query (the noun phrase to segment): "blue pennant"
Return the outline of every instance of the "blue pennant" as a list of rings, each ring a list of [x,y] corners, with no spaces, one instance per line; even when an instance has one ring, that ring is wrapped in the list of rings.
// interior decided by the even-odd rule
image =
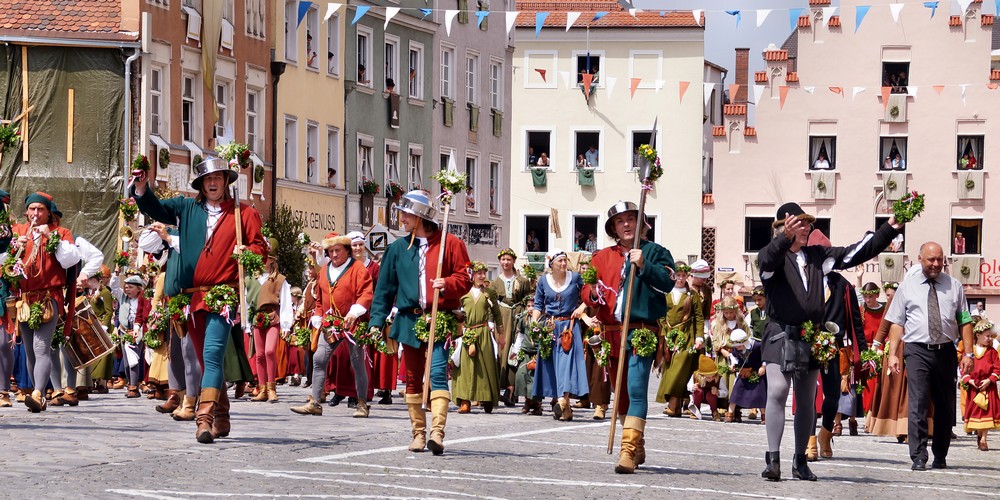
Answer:
[[[797,27],[798,19],[804,9],[802,8],[793,8],[789,10],[789,17],[790,27],[791,31],[795,31]]]
[[[422,8],[420,8],[419,11],[423,14],[423,18],[425,18],[431,14],[433,12],[432,9]]]
[[[592,20],[592,22],[600,19],[609,13],[606,11],[600,11],[602,12],[597,12]]]
[[[355,16],[350,24],[354,25],[370,10],[371,6],[356,6],[356,12]]]
[[[477,20],[477,28],[481,28],[483,21],[490,13],[490,11],[478,11],[476,12]]]
[[[736,20],[736,28],[738,29],[739,25],[741,21],[741,11],[739,10],[729,10],[724,12],[729,15],[734,16]]]
[[[864,6],[856,6],[856,22],[855,32],[856,34],[864,18],[872,6],[866,5]]]
[[[300,25],[302,21],[305,17],[312,5],[312,1],[302,1],[298,4],[297,21],[296,28]]]
[[[545,21],[549,14],[549,12],[536,12],[536,38],[540,37],[539,36]]]
[[[939,5],[939,1],[930,1],[922,3],[926,9],[927,8],[931,9],[931,14],[930,18],[933,19],[934,16]]]

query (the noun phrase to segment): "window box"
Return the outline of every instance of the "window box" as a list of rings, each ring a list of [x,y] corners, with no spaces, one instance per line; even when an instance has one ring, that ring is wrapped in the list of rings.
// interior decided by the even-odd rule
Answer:
[[[958,280],[964,285],[979,285],[980,281],[980,271],[981,257],[977,256],[960,256],[956,257],[952,257],[952,263],[949,267],[951,276]]]
[[[883,179],[884,183],[884,190],[886,201],[890,202],[898,200],[904,197],[907,193],[907,177],[906,172],[897,172],[893,171],[886,174]]]
[[[957,183],[958,199],[965,200],[980,200],[984,199],[984,173],[981,171],[963,171],[958,173],[957,178]]]
[[[836,196],[836,173],[831,171],[814,171],[810,173],[812,184],[812,197],[817,200],[833,200]]]

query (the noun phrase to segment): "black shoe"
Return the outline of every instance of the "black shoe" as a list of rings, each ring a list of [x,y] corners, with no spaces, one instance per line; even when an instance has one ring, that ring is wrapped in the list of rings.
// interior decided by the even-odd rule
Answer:
[[[781,481],[780,464],[780,452],[765,452],[766,469],[761,473],[761,477],[773,481]]]
[[[392,400],[391,393],[388,391],[383,391],[383,393],[377,403],[381,405],[387,405],[392,404]]]
[[[516,404],[511,398],[512,391],[510,389],[506,389],[500,394],[499,402],[503,404],[507,407],[514,407]]]
[[[351,398],[348,398],[348,408],[353,409],[357,408],[358,403],[358,399],[353,397],[349,397]]]
[[[947,469],[948,467],[945,459],[941,458],[943,459],[936,459],[932,461],[931,468],[934,469]]]
[[[916,471],[927,471],[926,463],[926,459],[915,459],[911,467],[911,470]]]
[[[803,480],[816,481],[817,477],[809,469],[805,455],[793,455],[792,468],[793,478]]]
[[[329,403],[329,406],[334,407],[338,406],[345,398],[344,396],[334,394]]]

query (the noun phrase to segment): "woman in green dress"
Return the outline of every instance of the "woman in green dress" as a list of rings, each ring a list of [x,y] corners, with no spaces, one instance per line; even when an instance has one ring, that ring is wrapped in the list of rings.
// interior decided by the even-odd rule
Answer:
[[[689,289],[688,280],[691,269],[685,262],[679,260],[676,264],[674,288],[666,296],[667,314],[661,321],[661,334],[673,342],[672,347],[668,347],[666,342],[660,342],[661,355],[663,360],[663,374],[657,393],[657,402],[669,404],[663,413],[669,416],[681,417],[681,400],[689,395],[687,388],[688,382],[698,367],[699,355],[704,349],[704,319],[701,294]]]
[[[498,338],[499,354],[498,358],[499,372],[499,383],[503,391],[499,400],[509,407],[516,405],[518,397],[513,395],[517,368],[517,355],[515,351],[512,361],[510,349],[515,340],[514,319],[525,310],[526,303],[534,298],[534,288],[529,280],[518,273],[513,266],[518,256],[510,247],[499,252],[500,274],[490,283],[489,288],[496,297],[499,303],[503,327],[498,327]]]
[[[458,362],[453,375],[452,390],[454,397],[459,403],[459,413],[469,413],[471,409],[471,401],[479,401],[486,413],[491,413],[499,398],[499,390],[497,358],[494,348],[494,332],[502,331],[503,322],[497,298],[491,289],[487,288],[486,276],[487,268],[485,264],[477,261],[472,263],[473,286],[469,293],[462,297],[461,302],[465,318],[461,345],[456,344]],[[499,338],[497,344],[502,345],[503,339]]]

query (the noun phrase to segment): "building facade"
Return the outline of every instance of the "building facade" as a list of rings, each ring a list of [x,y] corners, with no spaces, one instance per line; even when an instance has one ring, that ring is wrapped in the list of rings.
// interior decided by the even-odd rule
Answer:
[[[994,15],[981,13],[981,2],[972,2],[963,14],[930,18],[925,9],[903,8],[897,24],[888,8],[872,8],[855,34],[855,1],[841,2],[842,16],[823,18],[823,1],[813,1],[811,11],[799,19],[798,27],[784,48],[772,47],[762,53],[767,69],[754,74],[754,85],[763,85],[752,128],[746,121],[747,102],[736,99],[725,107],[724,123],[715,134],[714,204],[705,211],[705,226],[716,231],[715,265],[734,270],[747,288],[758,281],[755,253],[769,242],[776,208],[786,201],[797,201],[836,245],[848,245],[890,217],[892,203],[913,189],[927,196],[924,214],[906,226],[904,236],[877,260],[845,273],[852,279],[863,269],[862,281],[896,281],[913,265],[922,242],[939,241],[949,258],[949,272],[966,284],[969,297],[1000,303],[999,236],[984,223],[985,214],[997,212],[996,201],[987,196],[992,159],[1000,155],[995,96],[1000,73],[989,69]]]

